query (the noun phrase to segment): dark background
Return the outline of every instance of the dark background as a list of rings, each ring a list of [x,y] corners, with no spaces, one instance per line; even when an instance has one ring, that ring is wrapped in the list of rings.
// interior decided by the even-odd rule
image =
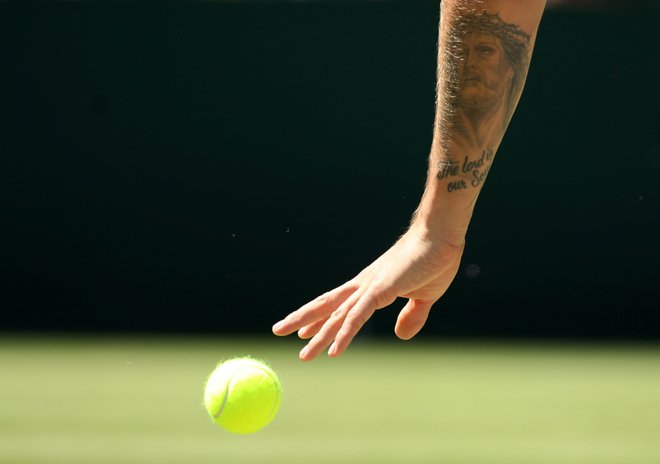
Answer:
[[[422,192],[433,124],[438,2],[258,2],[211,3],[179,2],[0,2],[0,49],[3,59],[0,100],[0,331],[70,331],[269,333],[271,323],[308,300],[352,277],[396,240],[406,226]],[[632,2],[625,9],[548,8],[543,19],[525,91],[477,206],[461,270],[450,290],[437,305],[424,333],[448,336],[618,338],[660,339],[659,239],[660,233],[659,41],[657,31],[660,15],[652,3]],[[390,333],[397,310],[378,312],[367,331]]]

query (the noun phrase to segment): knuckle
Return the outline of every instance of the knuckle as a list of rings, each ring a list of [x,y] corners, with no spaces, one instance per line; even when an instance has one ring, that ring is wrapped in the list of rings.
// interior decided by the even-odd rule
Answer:
[[[361,313],[352,312],[346,317],[345,326],[352,329],[357,329],[361,327],[366,322],[367,318]]]
[[[328,302],[329,298],[329,292],[327,292],[321,295],[316,298],[316,302],[322,305]]]

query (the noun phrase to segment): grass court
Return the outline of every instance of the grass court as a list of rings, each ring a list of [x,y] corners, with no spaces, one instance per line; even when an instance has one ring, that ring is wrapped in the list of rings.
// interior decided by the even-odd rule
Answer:
[[[660,347],[656,345],[398,341],[361,339],[340,359],[321,358],[308,364],[296,360],[301,342],[274,338],[96,337],[10,336],[0,338],[0,464],[115,464],[174,463],[283,464],[324,463],[389,464],[399,463],[504,464],[650,464],[660,462]],[[247,354],[266,359],[279,374],[285,393],[279,414],[269,426],[253,435],[239,436],[227,433],[212,422],[201,405],[204,380],[220,359]]]

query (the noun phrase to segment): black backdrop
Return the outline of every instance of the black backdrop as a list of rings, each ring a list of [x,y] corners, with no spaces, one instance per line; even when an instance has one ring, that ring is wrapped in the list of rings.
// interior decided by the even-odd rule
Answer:
[[[242,332],[265,333],[280,316],[356,274],[402,233],[422,191],[432,131],[438,10],[437,2],[197,3],[184,1],[148,3],[0,3],[2,70],[0,190],[0,328],[5,330]],[[660,162],[657,9],[600,12],[548,10],[544,17],[525,92],[482,194],[471,227],[461,272],[429,322],[426,334],[457,335],[660,338],[659,244],[660,230]],[[390,331],[396,311],[382,311],[368,327],[373,332]]]

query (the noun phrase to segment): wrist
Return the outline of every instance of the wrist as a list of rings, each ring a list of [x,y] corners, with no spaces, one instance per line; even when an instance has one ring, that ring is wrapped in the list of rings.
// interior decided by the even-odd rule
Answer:
[[[433,242],[440,241],[455,247],[462,247],[465,242],[465,238],[479,191],[453,192],[447,192],[446,183],[435,178],[430,178],[428,182],[420,204],[413,217],[410,228],[421,237]]]

